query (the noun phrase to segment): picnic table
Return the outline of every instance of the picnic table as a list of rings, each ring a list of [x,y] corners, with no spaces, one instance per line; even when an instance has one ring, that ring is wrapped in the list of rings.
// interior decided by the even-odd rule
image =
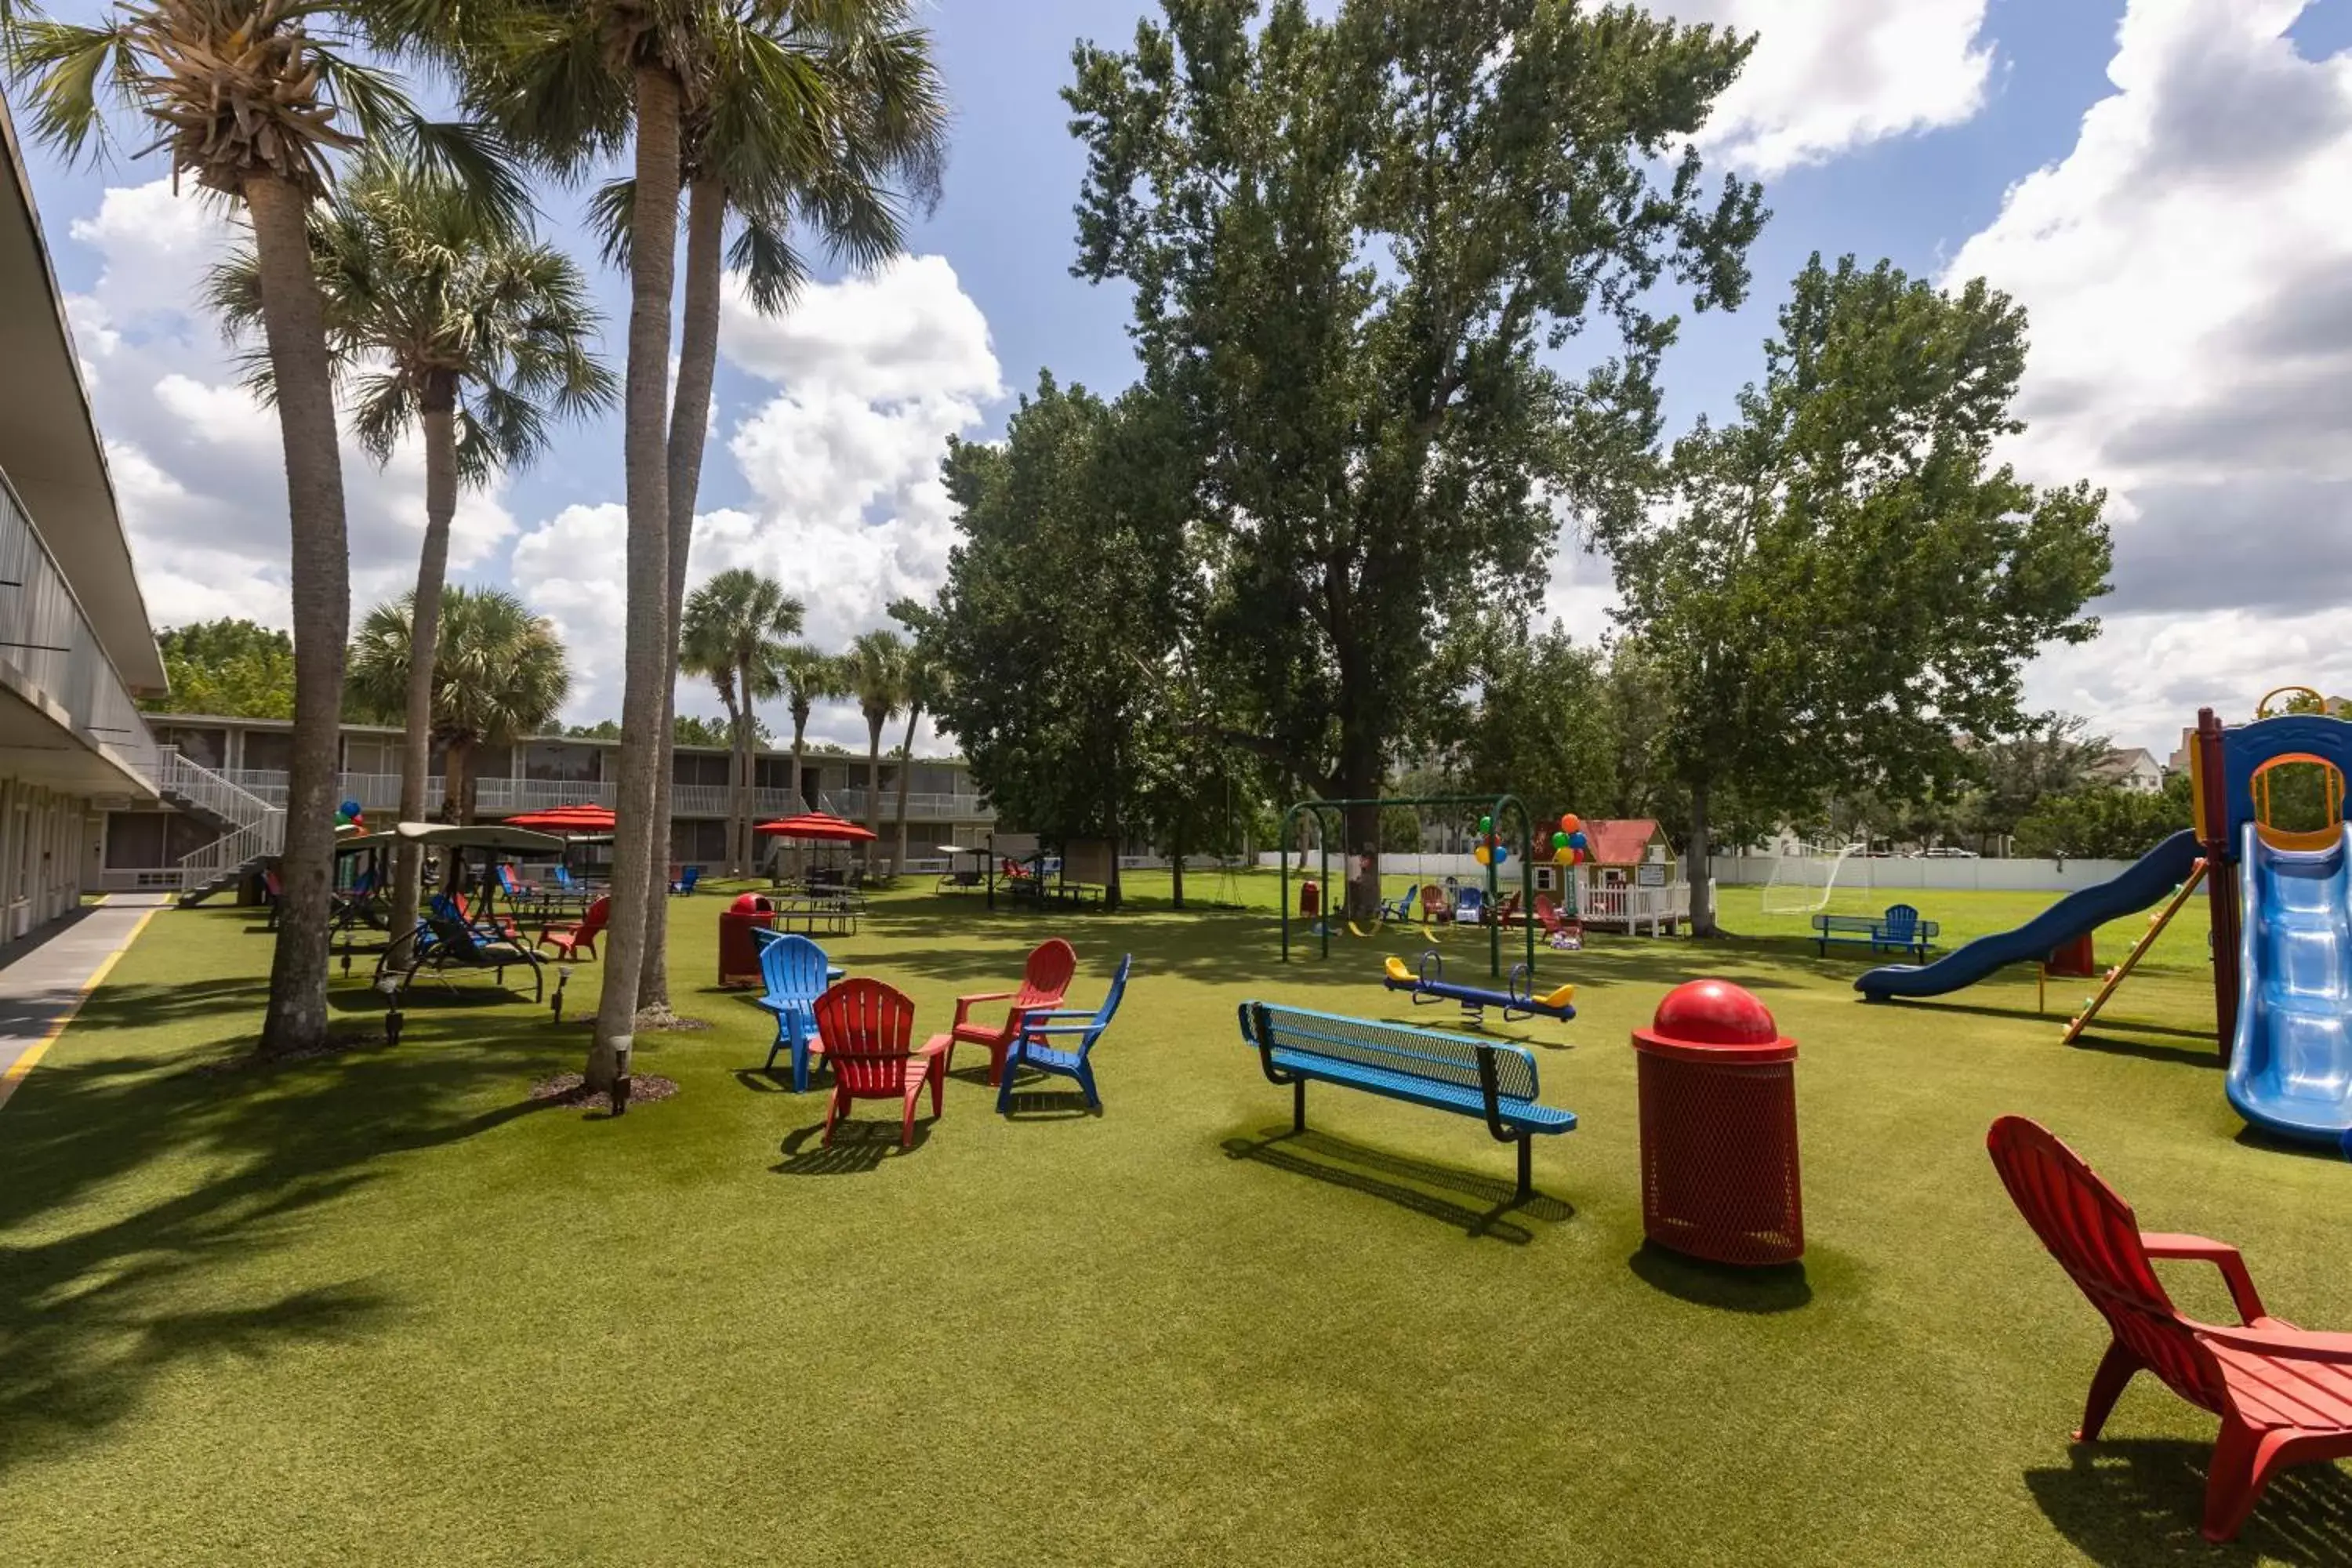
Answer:
[[[866,906],[863,897],[853,892],[770,895],[772,929],[810,934],[856,934]]]

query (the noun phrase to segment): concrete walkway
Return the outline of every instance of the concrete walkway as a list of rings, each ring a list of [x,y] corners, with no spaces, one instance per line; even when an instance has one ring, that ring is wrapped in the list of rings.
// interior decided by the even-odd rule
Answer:
[[[87,908],[56,925],[0,949],[0,1108],[74,1016],[86,995],[99,984],[153,914],[169,901],[170,894],[111,894],[104,904]]]

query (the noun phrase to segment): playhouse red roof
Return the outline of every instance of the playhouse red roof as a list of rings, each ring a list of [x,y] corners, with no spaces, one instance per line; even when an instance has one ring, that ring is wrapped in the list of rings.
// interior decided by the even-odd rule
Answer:
[[[1587,819],[1580,825],[1588,838],[1588,856],[1591,862],[1601,865],[1636,865],[1644,859],[1648,847],[1660,831],[1656,819],[1638,818],[1634,819]]]

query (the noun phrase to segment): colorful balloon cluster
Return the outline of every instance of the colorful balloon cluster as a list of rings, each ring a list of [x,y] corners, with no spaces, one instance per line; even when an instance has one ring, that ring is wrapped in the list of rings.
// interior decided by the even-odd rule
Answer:
[[[1580,817],[1570,812],[1560,817],[1558,830],[1552,834],[1553,857],[1556,864],[1565,867],[1571,867],[1579,863],[1589,851],[1589,839],[1582,830]]]
[[[1510,852],[1500,835],[1495,831],[1493,817],[1481,816],[1478,826],[1478,837],[1474,847],[1474,857],[1479,865],[1499,867],[1508,862]]]
[[[337,807],[337,828],[348,827],[363,831],[365,826],[361,804],[358,800],[346,798]]]

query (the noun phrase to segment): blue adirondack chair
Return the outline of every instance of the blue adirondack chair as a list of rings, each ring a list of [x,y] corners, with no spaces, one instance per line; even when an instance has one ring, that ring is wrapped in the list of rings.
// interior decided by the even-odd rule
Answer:
[[[1457,900],[1453,918],[1456,924],[1475,924],[1481,921],[1484,910],[1484,889],[1476,887],[1463,887],[1458,890]]]
[[[685,866],[679,880],[671,884],[669,889],[672,894],[691,894],[695,892],[703,868],[697,864]]]
[[[1381,919],[1409,923],[1419,919],[1420,910],[1420,889],[1418,885],[1410,886],[1399,899],[1382,901],[1381,908]]]
[[[1092,1013],[1082,1010],[1034,1011],[1027,1014],[1024,1026],[1010,1050],[999,1088],[997,1109],[1001,1115],[1009,1111],[1016,1069],[1023,1066],[1076,1080],[1090,1108],[1099,1113],[1101,1106],[1088,1058],[1091,1049],[1107,1029],[1119,1005],[1132,964],[1131,954],[1123,956],[1102,1005]],[[1079,1036],[1075,1049],[1060,1049],[1045,1043],[1045,1037]]]
[[[786,933],[768,942],[760,952],[760,965],[767,994],[758,998],[758,1005],[777,1016],[778,1028],[765,1067],[772,1069],[779,1053],[790,1048],[794,1093],[806,1092],[809,1074],[810,1043],[815,1036],[814,1003],[828,988],[831,967],[823,950],[804,936]]]

